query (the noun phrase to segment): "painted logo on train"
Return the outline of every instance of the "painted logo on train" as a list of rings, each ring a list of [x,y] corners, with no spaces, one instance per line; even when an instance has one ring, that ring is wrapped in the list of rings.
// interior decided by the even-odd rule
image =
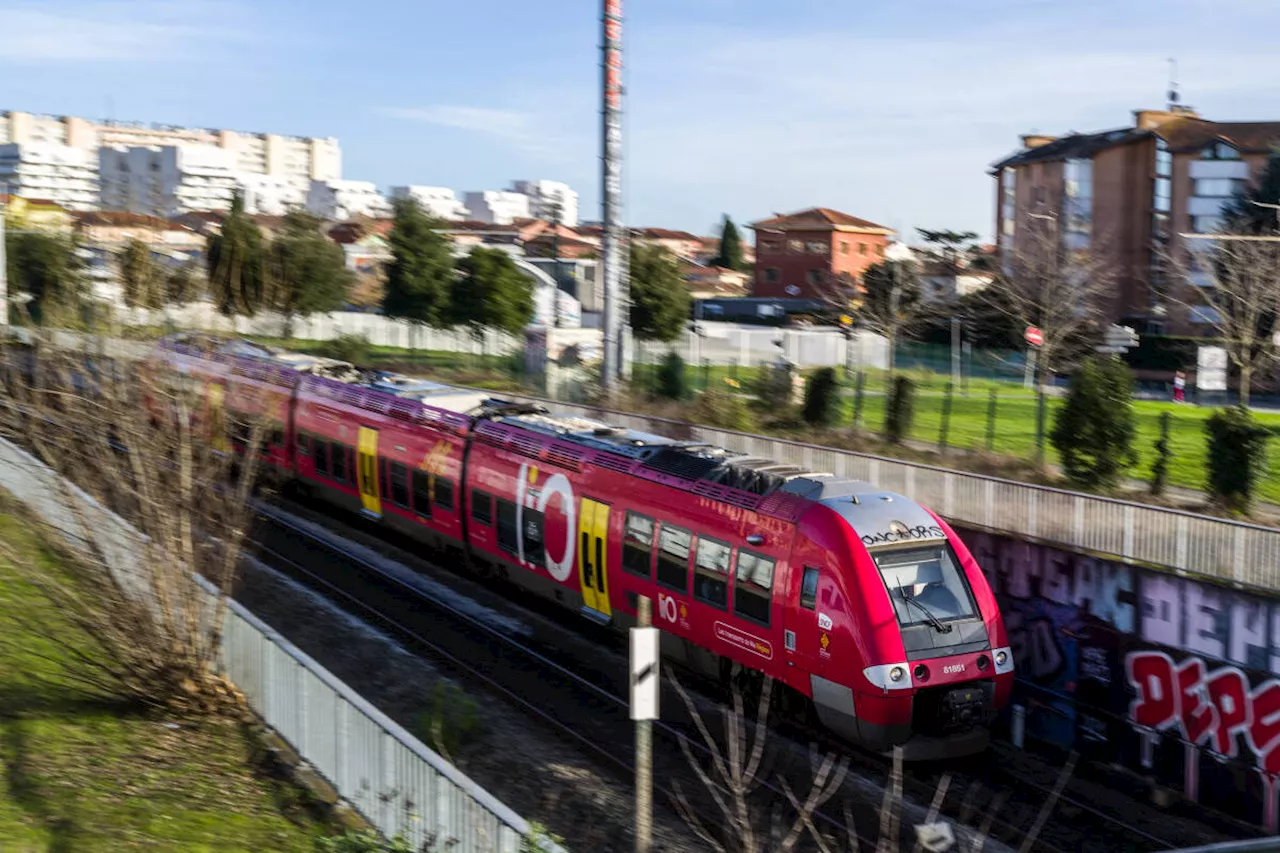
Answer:
[[[542,554],[542,564],[555,580],[564,583],[574,574],[574,546],[577,525],[575,499],[570,481],[562,473],[554,473],[539,484],[539,471],[537,467],[522,463],[518,473],[516,493],[516,530],[523,534],[517,537],[518,558],[523,563],[534,564],[538,562],[536,553],[526,554],[526,542],[531,548],[540,547]]]

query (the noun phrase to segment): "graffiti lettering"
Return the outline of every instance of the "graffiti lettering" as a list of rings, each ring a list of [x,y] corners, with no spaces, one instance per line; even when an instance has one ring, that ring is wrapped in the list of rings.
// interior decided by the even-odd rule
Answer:
[[[1125,662],[1128,680],[1136,695],[1130,706],[1130,719],[1136,725],[1159,731],[1174,729],[1192,743],[1205,745],[1219,756],[1230,758],[1237,756],[1242,738],[1252,753],[1258,766],[1269,773],[1280,773],[1280,681],[1269,680],[1250,691],[1246,675],[1236,667],[1227,666],[1209,672],[1201,658],[1189,658],[1177,664],[1165,652],[1143,651],[1130,654]]]
[[[913,528],[904,525],[894,530],[882,531],[861,536],[862,543],[868,546],[920,539],[931,538],[941,538],[945,536],[943,530],[936,526],[921,525]]]

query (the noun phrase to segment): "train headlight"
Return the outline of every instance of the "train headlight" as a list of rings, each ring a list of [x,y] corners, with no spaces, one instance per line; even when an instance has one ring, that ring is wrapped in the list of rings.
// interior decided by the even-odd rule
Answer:
[[[995,665],[995,674],[1003,674],[1012,672],[1014,668],[1014,664],[1010,647],[1005,647],[994,650],[993,654],[993,658]]]
[[[871,684],[886,691],[908,689],[914,685],[906,663],[892,663],[868,667],[864,669],[864,675]]]

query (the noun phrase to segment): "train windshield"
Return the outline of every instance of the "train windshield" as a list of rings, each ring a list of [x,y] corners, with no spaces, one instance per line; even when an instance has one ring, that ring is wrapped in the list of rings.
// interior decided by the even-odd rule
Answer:
[[[968,584],[949,546],[939,544],[929,546],[873,551],[872,555],[880,571],[901,626],[929,624],[939,631],[950,632],[949,621],[973,617],[976,611]]]

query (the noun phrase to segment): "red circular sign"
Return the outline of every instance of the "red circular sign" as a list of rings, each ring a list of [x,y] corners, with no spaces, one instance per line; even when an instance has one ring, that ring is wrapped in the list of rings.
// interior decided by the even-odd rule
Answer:
[[[1024,333],[1025,340],[1032,346],[1038,347],[1043,344],[1044,338],[1042,330],[1033,326],[1028,326]]]

